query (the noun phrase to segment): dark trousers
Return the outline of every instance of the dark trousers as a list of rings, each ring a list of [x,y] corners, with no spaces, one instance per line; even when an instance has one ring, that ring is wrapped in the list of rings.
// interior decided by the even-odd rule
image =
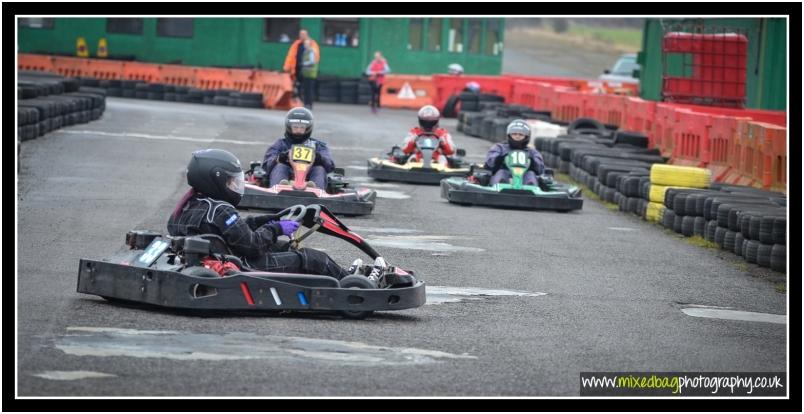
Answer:
[[[340,279],[348,275],[347,271],[341,267],[325,253],[314,249],[303,248],[293,251],[288,250],[284,251],[272,252],[256,259],[250,259],[248,262],[254,269],[280,273],[298,273],[331,276]]]
[[[370,106],[373,108],[380,108],[380,96],[382,85],[377,83],[376,81],[369,81],[371,89],[371,97]]]
[[[269,175],[269,186],[274,186],[284,179],[290,180],[292,173],[291,169],[287,164],[278,163],[271,171]],[[326,190],[327,176],[326,170],[321,166],[317,165],[310,168],[306,179],[315,183],[318,188]]]
[[[301,91],[302,89],[301,97],[305,107],[308,109],[312,109],[313,107],[315,84],[316,80],[310,78],[302,77],[301,82]]]

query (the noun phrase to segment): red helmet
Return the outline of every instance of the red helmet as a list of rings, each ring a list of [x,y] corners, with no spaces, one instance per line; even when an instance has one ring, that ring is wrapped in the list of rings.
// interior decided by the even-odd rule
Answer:
[[[426,131],[431,131],[437,126],[440,119],[440,113],[437,108],[431,105],[427,105],[418,110],[418,118],[420,127]]]

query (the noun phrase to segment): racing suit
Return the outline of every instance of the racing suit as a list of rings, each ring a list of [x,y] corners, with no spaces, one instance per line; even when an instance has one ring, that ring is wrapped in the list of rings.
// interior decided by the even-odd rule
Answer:
[[[288,244],[277,240],[277,236],[283,234],[275,215],[254,216],[245,218],[241,217],[233,206],[226,202],[206,197],[200,194],[192,194],[182,206],[178,206],[167,222],[168,233],[173,236],[188,236],[204,234],[215,234],[221,236],[233,252],[244,260],[248,266],[256,269],[274,272],[328,275],[340,279],[347,275],[347,271],[336,264],[326,253],[313,249],[303,248],[293,251],[287,249]]]
[[[446,157],[455,154],[456,148],[448,131],[443,128],[437,128],[431,132],[426,132],[420,127],[413,127],[405,138],[402,145],[402,150],[404,154],[409,155],[415,152],[416,161],[421,161],[422,155],[416,148],[416,139],[423,135],[433,135],[439,139],[439,147],[433,153],[433,160],[447,167],[448,161]]]
[[[287,136],[280,139],[268,148],[265,154],[262,167],[269,175],[269,186],[277,185],[283,179],[289,180],[292,174],[292,168],[287,164],[278,162],[280,154],[288,152],[294,144]],[[326,143],[310,137],[304,144],[315,148],[316,153],[314,164],[310,169],[308,173],[307,180],[313,182],[319,189],[326,189],[327,185],[326,177],[328,173],[334,171],[335,165]]]
[[[487,154],[484,168],[492,171],[493,175],[490,180],[490,186],[502,182],[510,182],[511,178],[511,172],[505,167],[504,160],[506,155],[512,151],[508,143],[498,143],[493,145]],[[523,175],[523,184],[530,185],[537,185],[538,176],[543,174],[545,170],[543,158],[541,154],[536,150],[532,148],[527,148],[526,150],[531,160],[530,169]]]

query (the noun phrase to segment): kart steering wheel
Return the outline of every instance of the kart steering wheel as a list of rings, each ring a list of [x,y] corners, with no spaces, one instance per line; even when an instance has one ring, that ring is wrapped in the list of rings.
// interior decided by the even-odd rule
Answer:
[[[321,225],[321,221],[319,217],[321,206],[316,204],[306,206],[304,205],[295,205],[287,208],[277,213],[281,220],[289,220],[298,222],[300,226],[294,233],[290,239],[290,249],[295,250],[300,248],[301,241],[313,234]],[[310,212],[314,212],[313,220],[315,224],[312,227],[305,231],[302,230],[302,225]]]

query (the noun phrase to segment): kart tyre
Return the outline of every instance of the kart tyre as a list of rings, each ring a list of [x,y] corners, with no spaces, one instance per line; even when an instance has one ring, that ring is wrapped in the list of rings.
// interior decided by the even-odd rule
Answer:
[[[354,275],[350,275],[340,279],[340,287],[346,289],[375,289],[377,288],[373,282],[362,276]],[[341,311],[341,314],[345,317],[351,319],[364,319],[373,313],[373,311]]]

